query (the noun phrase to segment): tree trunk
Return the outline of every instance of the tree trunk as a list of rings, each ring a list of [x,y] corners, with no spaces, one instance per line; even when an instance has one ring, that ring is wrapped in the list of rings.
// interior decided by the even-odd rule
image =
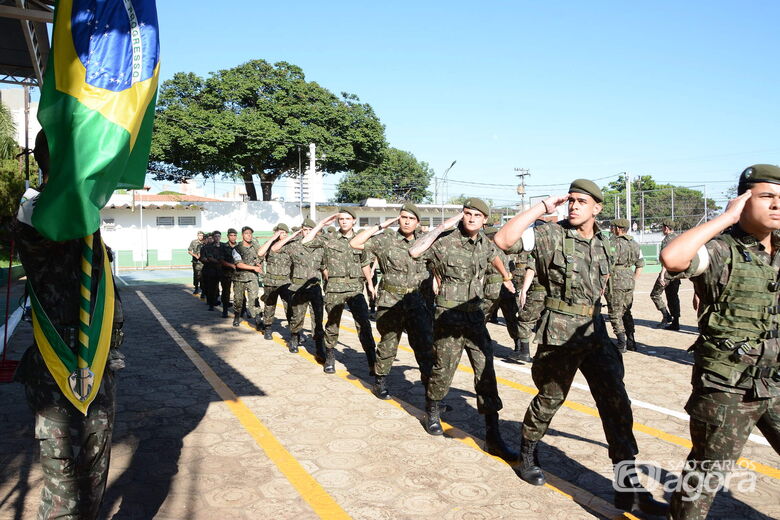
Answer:
[[[253,181],[251,172],[245,170],[242,174],[242,178],[245,184],[247,195],[250,201],[257,201],[257,193],[256,188]]]
[[[278,176],[274,174],[262,173],[259,175],[261,182],[261,189],[263,197],[263,201],[270,201],[272,194],[272,188],[273,184],[277,177]]]

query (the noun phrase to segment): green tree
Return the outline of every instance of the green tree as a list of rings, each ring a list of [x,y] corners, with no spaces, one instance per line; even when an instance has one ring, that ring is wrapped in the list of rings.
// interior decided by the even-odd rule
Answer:
[[[381,161],[378,165],[370,166],[361,172],[351,171],[345,174],[339,182],[335,198],[336,202],[359,202],[369,197],[382,198],[392,202],[411,201],[417,203],[429,201],[431,193],[427,190],[434,172],[426,162],[420,162],[411,153],[390,147],[386,149],[382,155]]]
[[[262,200],[270,200],[273,183],[281,177],[298,177],[300,165],[307,166],[308,143],[316,143],[318,170],[328,174],[351,170],[358,172],[379,161],[385,145],[384,129],[370,105],[362,103],[355,95],[344,93],[339,97],[314,82],[306,81],[303,71],[297,66],[284,62],[271,64],[263,60],[253,60],[233,68],[219,71],[204,79],[192,73],[178,73],[162,85],[159,96],[151,156],[151,168],[158,180],[183,181],[198,175],[208,177],[219,175],[243,180],[250,200],[258,200],[253,175],[260,177]]]

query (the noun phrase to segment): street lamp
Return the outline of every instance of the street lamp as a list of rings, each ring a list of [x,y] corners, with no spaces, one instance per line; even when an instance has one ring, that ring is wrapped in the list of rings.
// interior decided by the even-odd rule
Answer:
[[[446,180],[446,178],[448,174],[452,167],[456,164],[456,160],[453,160],[449,167],[445,170],[441,178],[441,181],[439,181],[443,184]],[[444,207],[443,209],[444,201],[444,197],[442,196],[441,204],[441,208],[442,220],[443,222],[444,214]]]

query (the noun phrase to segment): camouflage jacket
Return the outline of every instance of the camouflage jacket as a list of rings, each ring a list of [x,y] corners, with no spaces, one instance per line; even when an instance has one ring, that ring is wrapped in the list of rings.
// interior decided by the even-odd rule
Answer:
[[[545,308],[537,334],[537,342],[548,345],[561,345],[572,342],[592,342],[594,333],[604,337],[606,332],[600,310],[600,303],[610,272],[609,246],[606,239],[598,228],[591,239],[585,239],[565,220],[554,223],[546,223],[528,230],[519,241],[509,249],[510,253],[531,249],[536,260],[537,275],[541,286],[546,289]]]
[[[778,286],[780,267],[780,254],[770,255],[759,242],[736,225],[724,233],[733,238],[741,257],[738,262],[743,264],[746,259],[754,272],[765,271],[763,276],[750,275],[749,285],[740,289],[743,294],[734,301],[738,310],[721,309],[724,293],[734,290],[729,282],[735,263],[730,242],[722,236],[710,240],[694,258],[685,272],[673,274],[673,278],[691,278],[696,295],[700,298],[699,327],[702,334],[694,345],[695,362],[692,380],[694,388],[707,388],[742,394],[750,393],[754,398],[780,397],[780,374],[769,374],[765,377],[754,377],[744,372],[751,366],[780,369],[780,340],[772,337],[751,341],[748,348],[740,352],[736,345],[748,336],[750,319],[754,320],[770,331],[778,328],[779,317],[771,312],[764,315],[750,317],[751,312],[743,303],[748,303],[746,295],[755,292],[753,299],[770,303],[767,309],[780,304]],[[736,331],[728,335],[732,345],[707,337],[708,330],[727,321],[736,322]],[[780,237],[772,234],[773,249],[780,250]],[[722,358],[717,360],[719,367],[710,366],[713,358]],[[724,366],[733,368],[731,372],[721,370]],[[718,314],[713,322],[711,318],[712,314]],[[745,329],[744,335],[740,334],[739,329]],[[740,320],[748,322],[740,326]]]
[[[441,286],[436,299],[436,306],[447,308],[463,308],[465,303],[465,310],[476,309],[484,297],[484,288],[486,271],[489,264],[497,255],[497,249],[489,239],[481,232],[471,239],[462,232],[460,226],[440,235],[431,247],[431,256],[434,268],[441,279]]]
[[[190,244],[188,248],[188,252],[195,255],[199,255],[203,244],[200,240],[196,239],[190,242]],[[192,263],[197,263],[198,259],[194,257],[191,257]]]
[[[633,290],[635,285],[633,276],[635,269],[644,267],[645,263],[639,244],[630,236],[626,235],[619,236],[613,235],[609,238],[610,250],[610,255],[612,262],[611,276],[609,282],[611,289],[620,290]]]
[[[241,262],[248,265],[253,266],[261,265],[261,259],[258,255],[258,250],[256,244],[251,242],[249,246],[245,246],[242,240],[236,245],[235,250],[241,258]],[[257,278],[257,272],[238,268],[233,275],[233,280],[243,282],[250,281]]]
[[[515,254],[509,255],[511,272],[514,280],[519,280],[521,284],[527,267],[532,260],[530,253],[525,251],[520,252]]]
[[[430,274],[426,266],[427,254],[415,260],[409,255],[408,250],[419,236],[416,232],[410,239],[405,238],[398,230],[386,229],[381,233],[370,238],[365,244],[364,250],[366,254],[377,258],[382,275],[377,304],[381,307],[388,307],[392,306],[401,300],[405,294],[419,290],[422,282],[428,278]]]
[[[672,240],[678,236],[678,234],[674,232],[665,235],[660,244],[659,251],[659,252],[665,248]]]
[[[276,287],[291,283],[291,277],[292,263],[291,258],[287,251],[287,245],[278,252],[275,252],[269,249],[265,257],[264,282],[266,286],[272,286]]]
[[[501,288],[503,284],[503,277],[492,264],[488,264],[485,276],[484,297],[485,299],[494,300],[498,299],[500,294]],[[508,270],[508,257],[503,251],[496,247],[496,252],[501,259],[506,269]]]
[[[285,246],[285,250],[290,257],[292,268],[292,283],[290,287],[291,290],[296,290],[307,285],[319,283],[321,278],[321,274],[320,270],[322,265],[323,249],[320,247],[308,247],[310,244],[302,244],[301,239],[297,238]]]
[[[327,270],[328,276],[326,292],[331,293],[362,292],[365,279],[362,271],[362,267],[370,264],[368,255],[363,251],[355,249],[349,246],[349,242],[355,235],[353,230],[349,234],[343,235],[339,232],[333,234],[333,238],[318,237],[308,244],[309,248],[323,248],[322,267]]]

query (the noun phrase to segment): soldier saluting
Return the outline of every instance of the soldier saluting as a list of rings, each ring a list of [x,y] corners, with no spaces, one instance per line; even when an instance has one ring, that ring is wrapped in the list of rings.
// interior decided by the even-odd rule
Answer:
[[[683,485],[672,496],[670,517],[676,519],[705,519],[716,492],[737,460],[753,427],[757,426],[776,452],[780,454],[780,378],[779,303],[780,239],[776,232],[780,227],[780,168],[772,165],[758,164],[743,170],[738,183],[738,197],[730,202],[722,215],[687,231],[671,242],[661,253],[661,261],[669,272],[692,280],[695,292],[700,301],[699,330],[701,334],[693,346],[694,360],[691,395],[685,407],[690,417],[690,432],[693,445],[680,481]]]
[[[485,416],[486,431],[485,451],[509,461],[516,460],[518,454],[505,445],[500,435],[498,412],[503,406],[498,393],[492,348],[488,341],[482,306],[485,276],[488,265],[492,264],[499,271],[509,292],[514,292],[510,277],[493,244],[481,231],[489,214],[489,208],[485,202],[476,198],[470,198],[464,203],[463,212],[449,219],[416,241],[408,253],[414,258],[418,258],[429,249],[435,272],[441,283],[436,299],[433,336],[434,364],[427,390],[425,428],[430,435],[443,435],[443,430],[440,421],[439,403],[447,394],[465,348],[473,369],[478,412]],[[458,224],[456,230],[444,231]]]
[[[495,242],[498,247],[513,253],[522,250],[533,251],[540,284],[546,288],[545,308],[537,333],[538,347],[532,367],[532,377],[539,391],[526,411],[522,428],[520,477],[533,485],[544,485],[545,477],[539,465],[537,454],[538,443],[545,434],[553,417],[565,400],[576,373],[579,369],[587,380],[598,409],[609,447],[609,455],[616,467],[615,506],[622,509],[662,515],[668,508],[657,501],[641,486],[636,475],[635,458],[638,451],[632,429],[633,415],[623,381],[624,369],[621,357],[608,339],[600,304],[610,272],[609,246],[594,221],[602,208],[603,194],[591,180],[578,179],[571,184],[568,194],[549,198],[512,218],[496,235]],[[566,219],[529,228],[534,221],[564,203],[568,204],[568,215]]]

